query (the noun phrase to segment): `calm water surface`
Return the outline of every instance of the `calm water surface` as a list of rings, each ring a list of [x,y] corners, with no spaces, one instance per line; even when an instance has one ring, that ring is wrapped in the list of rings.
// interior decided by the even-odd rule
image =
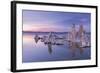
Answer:
[[[90,59],[90,54],[91,56],[90,50],[91,52],[90,48],[83,48],[84,52],[83,50],[83,54],[82,52],[81,54],[79,49],[76,49],[75,54],[75,56],[72,56],[72,52],[66,43],[63,45],[58,45],[60,46],[56,45],[52,45],[52,53],[50,54],[48,50],[48,46],[39,40],[38,43],[35,43],[34,37],[35,35],[35,33],[23,33],[23,49],[22,53],[23,51],[22,55],[22,59],[23,63],[33,62],[37,62],[52,61],[60,61],[67,60],[65,61],[70,60],[83,60]],[[47,33],[38,33],[39,36],[49,35]],[[61,35],[66,35],[64,34],[58,34]]]

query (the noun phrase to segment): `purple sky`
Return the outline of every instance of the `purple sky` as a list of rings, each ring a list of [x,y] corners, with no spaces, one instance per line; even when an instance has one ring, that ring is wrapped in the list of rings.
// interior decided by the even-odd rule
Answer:
[[[69,31],[70,27],[71,29],[72,24],[76,24],[77,28],[81,23],[83,25],[85,30],[88,32],[90,32],[90,26],[91,22],[90,24],[91,20],[91,14],[89,13],[83,13],[69,12],[61,12],[47,11],[43,11],[29,10],[23,10],[23,31],[32,31],[34,32],[39,31],[46,32],[50,31],[61,32],[65,32]]]

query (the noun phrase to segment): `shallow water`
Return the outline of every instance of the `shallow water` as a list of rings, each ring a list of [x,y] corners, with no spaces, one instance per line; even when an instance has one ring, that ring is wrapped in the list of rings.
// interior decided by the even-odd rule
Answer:
[[[34,37],[36,33],[23,33],[23,49],[22,53],[23,51],[22,55],[22,59],[23,63],[33,62],[37,62],[52,61],[60,61],[67,60],[65,61],[70,60],[83,60],[90,59],[91,57],[91,51],[90,53],[91,49],[92,48],[83,48],[83,53],[80,53],[80,51],[77,47],[75,51],[75,55],[74,57],[72,51],[69,47],[68,49],[68,43],[67,45],[66,41],[64,45],[52,45],[52,53],[49,52],[49,50],[48,45],[45,44],[39,40],[38,43],[35,42]],[[48,33],[38,33],[39,37],[40,36],[48,35]],[[64,34],[60,34],[58,35],[63,35],[63,36],[66,34],[62,33]],[[59,34],[57,33],[56,33],[57,35]]]

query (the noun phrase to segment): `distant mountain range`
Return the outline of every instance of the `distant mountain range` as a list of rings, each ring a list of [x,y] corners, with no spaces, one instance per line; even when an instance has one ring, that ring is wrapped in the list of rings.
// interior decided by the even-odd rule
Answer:
[[[21,31],[24,33],[51,33],[49,32],[43,32],[39,31],[35,32],[29,31]],[[69,33],[67,32],[51,32],[54,33]]]
[[[39,31],[35,32],[31,31],[21,31],[24,33],[51,33],[49,32],[43,32]],[[67,32],[51,32],[54,33],[69,33]],[[88,34],[90,34],[90,32],[85,32]]]

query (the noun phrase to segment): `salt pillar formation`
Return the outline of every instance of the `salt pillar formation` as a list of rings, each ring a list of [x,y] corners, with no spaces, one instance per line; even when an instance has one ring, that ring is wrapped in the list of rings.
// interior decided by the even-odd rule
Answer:
[[[71,42],[76,42],[76,32],[77,34],[76,28],[74,23],[71,30],[71,36],[70,34],[71,40],[70,38]]]
[[[37,33],[34,38],[36,43],[39,41],[40,37],[38,37]]]
[[[76,37],[77,33],[76,29],[75,24],[73,24],[71,29],[70,36],[70,45],[73,50],[74,51],[75,51],[76,45],[75,46],[76,42]]]
[[[48,49],[48,50],[51,55],[52,51],[52,36],[53,38],[52,32],[50,32],[47,39],[48,43],[47,41]]]
[[[86,45],[85,40],[85,31],[83,25],[80,25],[79,31],[78,34],[79,32],[79,36],[81,47],[82,47]]]
[[[75,56],[76,46],[76,37],[77,33],[76,29],[75,24],[73,24],[71,29],[70,36],[70,48],[72,51],[72,56]]]

